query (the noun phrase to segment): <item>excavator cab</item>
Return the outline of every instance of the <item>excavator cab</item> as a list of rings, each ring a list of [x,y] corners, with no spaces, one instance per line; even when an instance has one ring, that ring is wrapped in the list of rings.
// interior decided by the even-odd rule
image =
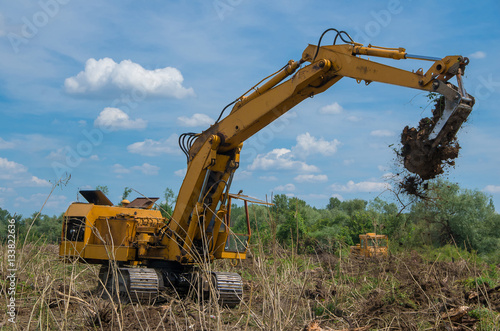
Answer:
[[[216,258],[223,258],[236,259],[240,260],[245,259],[251,235],[251,229],[248,208],[249,203],[252,204],[273,205],[273,204],[241,194],[229,194],[228,201],[228,211],[225,217],[225,222],[219,229],[219,234],[217,237],[216,248],[214,254]],[[240,217],[231,217],[231,209],[233,200],[239,200],[243,201],[244,207],[244,215],[237,215]]]

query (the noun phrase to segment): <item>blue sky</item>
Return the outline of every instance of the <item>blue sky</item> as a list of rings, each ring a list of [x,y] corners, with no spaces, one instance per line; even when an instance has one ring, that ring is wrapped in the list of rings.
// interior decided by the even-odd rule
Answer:
[[[55,183],[66,172],[72,175],[68,182],[55,188],[42,212],[59,215],[76,198],[78,190],[106,184],[110,191],[109,198],[117,204],[125,187],[130,187],[147,196],[162,196],[166,186],[177,192],[182,182],[186,159],[177,146],[177,135],[189,131],[200,132],[216,119],[222,108],[260,80],[284,65],[290,59],[298,60],[309,43],[315,44],[323,31],[331,27],[348,31],[356,41],[389,47],[405,47],[409,53],[439,57],[460,54],[471,58],[465,77],[466,90],[476,97],[476,107],[459,135],[462,148],[456,165],[444,177],[467,189],[481,190],[491,196],[498,210],[500,199],[498,112],[500,85],[500,64],[496,61],[500,43],[500,4],[496,1],[366,1],[289,1],[216,0],[212,1],[135,1],[17,0],[3,3],[0,9],[0,185],[0,207],[26,216],[40,209]],[[397,172],[392,145],[398,143],[399,134],[405,125],[415,126],[420,118],[430,114],[424,92],[374,83],[367,87],[345,77],[325,93],[304,101],[282,118],[247,141],[242,152],[242,161],[232,188],[258,198],[283,193],[306,200],[311,205],[324,207],[330,197],[372,199],[379,196],[391,202],[395,196],[385,189],[392,183],[386,179],[388,174]],[[408,69],[429,68],[430,62],[406,60],[382,62]]]

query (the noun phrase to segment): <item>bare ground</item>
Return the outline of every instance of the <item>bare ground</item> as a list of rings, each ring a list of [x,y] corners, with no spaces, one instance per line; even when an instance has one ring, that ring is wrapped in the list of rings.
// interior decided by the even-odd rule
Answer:
[[[123,304],[102,299],[96,293],[97,267],[79,264],[64,264],[58,260],[56,246],[44,245],[40,247],[31,246],[24,249],[24,267],[19,270],[16,297],[16,324],[9,323],[5,313],[0,324],[5,330],[196,330],[498,330],[500,325],[500,299],[499,268],[478,263],[477,259],[471,256],[446,262],[437,257],[425,259],[417,252],[401,252],[382,259],[369,259],[328,254],[303,256],[276,249],[272,256],[260,254],[234,266],[228,261],[218,261],[215,266],[220,270],[238,272],[243,276],[245,293],[243,303],[234,309],[223,308],[211,302],[199,302],[189,297],[180,297],[173,291],[167,292],[154,304]],[[2,282],[2,296],[7,299],[5,282]],[[2,280],[5,279],[5,267],[2,261]],[[4,299],[1,311],[6,311]]]

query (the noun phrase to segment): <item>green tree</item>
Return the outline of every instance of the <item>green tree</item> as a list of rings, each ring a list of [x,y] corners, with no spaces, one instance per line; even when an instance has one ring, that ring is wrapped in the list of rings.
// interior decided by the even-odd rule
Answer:
[[[335,209],[339,209],[342,203],[337,197],[330,197],[329,202],[326,207],[327,209],[331,210]]]
[[[349,215],[353,215],[356,212],[365,211],[368,204],[368,202],[364,200],[360,199],[351,199],[353,200],[349,200],[343,201],[340,205],[340,209],[344,211]]]
[[[126,187],[125,186],[124,191],[122,195],[122,200],[123,200],[127,199],[131,192],[132,192],[132,188]]]
[[[19,226],[22,219],[22,215],[11,215],[8,211],[1,208],[0,209],[0,242],[4,242],[7,239],[8,235],[8,225],[12,223],[8,222],[12,219],[16,219],[16,227],[17,233],[19,230]]]
[[[456,244],[460,247],[470,250],[476,250],[480,253],[493,252],[499,248],[498,231],[493,230],[498,224],[499,220],[489,197],[481,191],[462,189],[456,184],[447,181],[439,180],[432,183],[428,190],[429,198],[413,205],[410,214],[411,219],[419,230],[423,231],[414,244],[427,243],[439,246],[447,244]]]
[[[23,240],[26,238],[27,241],[35,241],[40,240],[45,241],[48,243],[57,243],[61,235],[62,224],[63,214],[59,216],[49,216],[44,214],[40,214],[34,213],[31,217],[25,218],[20,222],[19,227],[19,240]]]
[[[163,217],[167,217],[168,218],[172,216],[173,211],[176,200],[175,194],[173,190],[169,188],[166,188],[164,194],[165,201],[164,201],[159,204],[159,208]]]
[[[107,186],[105,185],[97,185],[96,188],[96,190],[100,190],[103,194],[107,196],[109,194],[109,190]]]

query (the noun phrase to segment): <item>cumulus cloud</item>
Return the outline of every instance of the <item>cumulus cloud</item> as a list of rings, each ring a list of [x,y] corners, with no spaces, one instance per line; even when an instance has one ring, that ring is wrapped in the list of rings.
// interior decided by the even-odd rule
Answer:
[[[121,175],[122,174],[128,174],[134,171],[142,172],[143,174],[148,175],[157,175],[160,169],[158,166],[155,166],[148,163],[144,163],[141,165],[137,166],[133,166],[129,168],[124,167],[120,164],[114,164],[112,168],[113,168],[113,172],[114,172]]]
[[[248,168],[251,170],[291,170],[303,172],[319,172],[319,170],[316,166],[307,164],[307,163],[300,161],[294,159],[294,155],[290,149],[282,148],[278,149],[274,149],[266,154],[260,154],[256,156],[252,163]]]
[[[236,171],[234,179],[238,181],[249,178],[252,176],[252,172],[244,170],[240,170],[242,171]]]
[[[391,186],[389,184],[380,182],[363,181],[363,182],[356,183],[351,180],[344,185],[338,184],[334,184],[329,187],[334,191],[341,192],[350,192],[348,193],[357,192],[379,192],[390,188]]]
[[[288,183],[290,184],[282,185],[278,186],[273,189],[273,191],[284,192],[288,192],[295,191],[296,188],[294,184]]]
[[[40,209],[45,202],[45,208],[59,210],[66,208],[68,204],[66,196],[60,195],[52,194],[46,202],[45,201],[47,198],[47,194],[41,193],[33,194],[29,198],[21,197],[17,197],[15,200],[14,207],[27,206],[25,205],[33,206],[33,209],[36,210]]]
[[[260,176],[259,179],[267,181],[275,181],[279,179],[275,176]]]
[[[21,164],[11,161],[5,158],[0,158],[0,179],[10,181],[12,185],[16,186],[25,187],[48,187],[52,185],[46,179],[41,179],[33,175],[28,172],[28,168]]]
[[[175,175],[179,177],[184,178],[187,172],[187,168],[183,168],[183,169],[176,170],[174,173]]]
[[[357,116],[356,116],[352,115],[354,116],[349,116],[345,119],[351,122],[358,122],[362,120],[362,118]]]
[[[94,126],[97,127],[112,131],[123,130],[138,130],[146,128],[148,122],[142,119],[137,119],[133,120],[124,112],[118,108],[106,107],[98,116],[94,122]]]
[[[390,137],[394,135],[395,134],[391,131],[387,130],[374,130],[370,132],[371,137],[372,136],[379,137]]]
[[[113,168],[113,172],[120,174],[127,174],[131,172],[131,170],[126,168],[120,164],[114,164],[112,168]]]
[[[138,166],[134,166],[130,169],[139,171],[146,175],[157,175],[159,171],[160,168],[157,166],[152,165],[148,163],[143,163],[142,165]]]
[[[116,90],[129,92],[138,99],[142,99],[148,95],[166,97],[183,98],[189,96],[193,96],[194,92],[192,88],[187,88],[182,85],[184,79],[181,73],[178,69],[171,67],[149,70],[129,60],[124,60],[119,63],[110,58],[97,59],[91,58],[86,61],[84,72],[83,70],[75,76],[66,79],[64,85],[67,93],[74,94],[102,95],[106,92]]]
[[[15,143],[13,142],[6,141],[0,137],[0,149],[11,149],[15,148]]]
[[[494,185],[488,185],[482,190],[485,192],[493,194],[500,193],[500,186]]]
[[[344,161],[343,159],[343,164],[347,166],[349,166],[355,163],[355,160],[353,159],[345,159]]]
[[[300,135],[296,137],[297,143],[292,149],[294,154],[298,157],[302,157],[303,158],[311,154],[321,154],[325,156],[330,156],[337,152],[337,149],[341,142],[336,139],[331,141],[327,141],[322,138],[318,139],[312,136],[308,132]]]
[[[178,121],[181,126],[188,127],[194,127],[201,126],[206,127],[212,125],[215,121],[207,115],[198,113],[194,114],[190,117],[186,117],[184,116],[178,117]]]
[[[486,57],[486,53],[482,51],[477,51],[469,55],[470,58],[477,59],[482,59]]]
[[[338,194],[332,194],[331,196],[332,198],[336,198],[340,200],[341,201],[345,200],[344,199],[342,195]]]
[[[24,151],[33,152],[37,152],[56,148],[62,144],[56,139],[52,138],[39,134],[16,134],[12,140],[8,141],[0,137],[0,149],[18,149],[22,148]]]
[[[319,112],[322,114],[339,114],[343,112],[343,107],[336,102],[333,102],[335,103],[320,108]]]
[[[174,154],[179,152],[178,141],[178,137],[176,134],[172,134],[170,137],[162,140],[157,140],[147,139],[141,142],[137,142],[132,144],[127,147],[127,150],[132,153],[148,156],[157,156],[163,154]]]
[[[313,183],[324,182],[328,181],[328,179],[327,175],[321,174],[317,175],[311,174],[303,174],[295,177],[294,180],[300,183],[305,183],[303,182],[309,183]]]
[[[14,179],[16,175],[22,174],[27,172],[27,168],[23,165],[15,162],[13,161],[9,161],[8,159],[0,157],[0,179]]]

